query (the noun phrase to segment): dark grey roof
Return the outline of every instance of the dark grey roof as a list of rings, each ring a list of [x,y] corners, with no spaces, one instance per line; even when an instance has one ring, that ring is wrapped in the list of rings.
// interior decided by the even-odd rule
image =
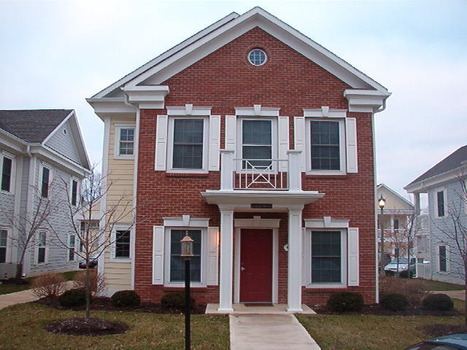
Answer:
[[[0,128],[29,143],[42,143],[58,125],[60,125],[73,110],[59,109],[44,109],[42,110],[0,110]]]
[[[408,186],[419,182],[424,180],[444,173],[455,169],[460,167],[462,162],[467,161],[467,144],[457,150],[427,171],[409,184]]]

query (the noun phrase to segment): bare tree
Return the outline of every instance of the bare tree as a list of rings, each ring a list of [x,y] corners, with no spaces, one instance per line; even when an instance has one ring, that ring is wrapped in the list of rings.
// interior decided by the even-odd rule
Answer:
[[[21,279],[23,275],[24,260],[27,252],[35,242],[38,232],[43,229],[50,230],[50,222],[57,209],[62,204],[58,197],[53,195],[56,185],[53,181],[47,188],[48,189],[31,186],[31,190],[33,194],[33,198],[30,204],[32,208],[23,214],[15,214],[13,210],[9,211],[2,211],[3,215],[16,232],[9,235],[8,238],[17,249],[18,253],[18,262],[16,270],[16,278]]]
[[[109,204],[104,205],[102,201],[110,191],[112,184],[107,182],[107,177],[103,176],[95,171],[95,166],[90,173],[82,182],[81,200],[77,201],[74,206],[69,200],[67,205],[68,213],[68,217],[70,224],[70,233],[76,237],[80,245],[80,249],[75,250],[76,256],[85,261],[86,266],[85,273],[86,313],[86,318],[90,318],[91,284],[93,279],[91,273],[90,266],[92,259],[97,259],[116,241],[120,238],[118,232],[113,238],[111,233],[114,232],[115,225],[125,220],[128,225],[126,230],[130,230],[134,226],[135,210],[133,203],[133,197],[125,194],[121,194]],[[71,192],[67,181],[63,181],[63,187],[67,194]],[[68,242],[62,241],[57,233],[56,235],[62,244],[70,249],[75,247],[69,247]]]

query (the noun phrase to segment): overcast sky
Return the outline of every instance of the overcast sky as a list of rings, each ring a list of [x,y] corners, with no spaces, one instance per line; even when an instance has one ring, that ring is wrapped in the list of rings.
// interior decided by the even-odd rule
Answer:
[[[85,100],[145,63],[192,35],[232,12],[243,14],[255,6],[259,6],[306,35],[388,88],[392,95],[388,100],[386,110],[375,115],[378,183],[384,183],[407,198],[403,187],[455,150],[467,143],[467,1],[292,1],[220,1],[90,0],[10,1],[0,0],[0,109],[63,108],[76,110],[90,159],[94,163],[100,162],[102,157],[103,124]]]

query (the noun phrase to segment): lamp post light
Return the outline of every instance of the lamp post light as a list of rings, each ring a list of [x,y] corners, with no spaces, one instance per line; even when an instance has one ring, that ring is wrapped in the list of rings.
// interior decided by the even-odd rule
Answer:
[[[190,350],[191,346],[191,340],[190,317],[191,310],[190,289],[190,259],[193,255],[193,240],[188,234],[188,229],[185,235],[181,241],[181,256],[185,258],[185,350]]]
[[[380,267],[380,275],[384,277],[385,273],[383,264],[384,258],[384,241],[383,220],[383,216],[385,204],[386,201],[382,194],[381,195],[378,201],[378,205],[381,211],[381,214],[379,222],[380,224],[380,234],[381,246]]]

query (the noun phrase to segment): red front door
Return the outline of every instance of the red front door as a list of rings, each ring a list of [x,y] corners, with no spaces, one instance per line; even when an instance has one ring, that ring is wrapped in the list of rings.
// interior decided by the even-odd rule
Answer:
[[[273,239],[272,230],[264,229],[241,229],[240,274],[240,302],[258,302],[262,303],[267,302],[272,302],[272,245]]]

